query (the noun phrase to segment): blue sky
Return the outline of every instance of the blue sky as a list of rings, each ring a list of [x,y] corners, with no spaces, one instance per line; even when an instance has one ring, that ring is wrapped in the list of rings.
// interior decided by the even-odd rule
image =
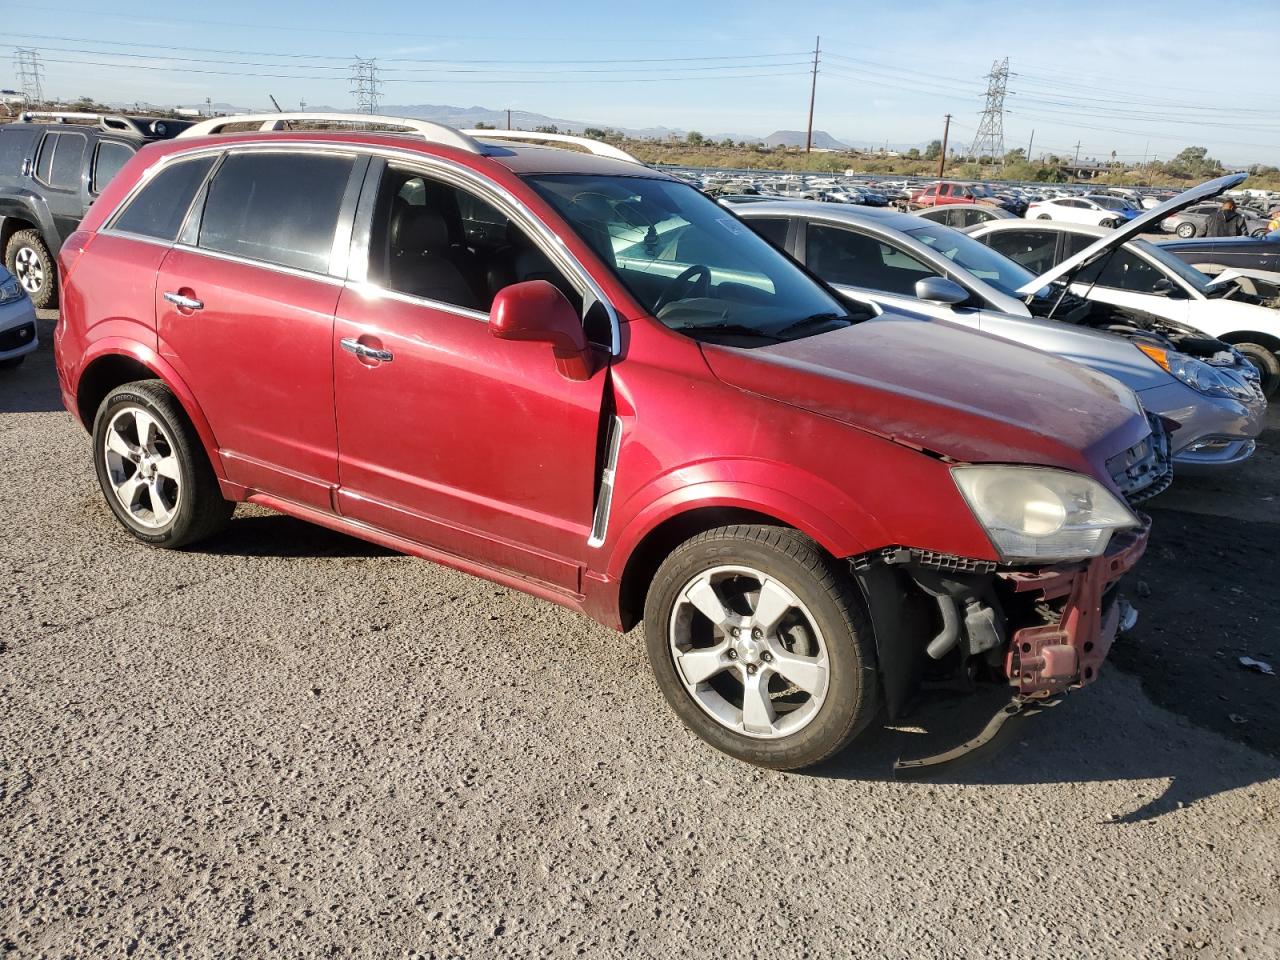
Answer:
[[[225,0],[220,4],[123,0],[98,7],[85,0],[40,4],[41,16],[21,16],[14,0],[2,0],[4,61],[18,44],[41,51],[47,91],[59,96],[190,104],[210,99],[266,108],[269,92],[288,108],[305,101],[345,108],[353,103],[344,63],[356,56],[378,58],[384,104],[430,103],[518,109],[630,128],[656,126],[757,135],[805,126],[813,37],[823,36],[815,126],[845,140],[914,143],[940,136],[943,113],[953,113],[952,140],[966,146],[975,134],[987,72],[995,58],[1011,58],[1005,146],[1026,146],[1035,129],[1034,151],[1072,152],[1079,140],[1082,156],[1166,157],[1188,144],[1203,145],[1224,161],[1280,163],[1280,100],[1276,87],[1280,26],[1272,1],[1202,3],[1078,0],[1067,8],[985,0],[896,4],[850,2],[620,3],[394,3],[372,0],[353,5]]]

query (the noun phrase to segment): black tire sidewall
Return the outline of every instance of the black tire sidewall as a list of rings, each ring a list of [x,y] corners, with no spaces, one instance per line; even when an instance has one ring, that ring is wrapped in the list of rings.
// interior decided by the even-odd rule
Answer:
[[[174,416],[158,402],[157,393],[166,389],[147,383],[126,385],[111,392],[99,407],[92,432],[93,460],[99,483],[108,505],[122,525],[139,540],[153,545],[172,546],[185,542],[195,527],[199,506],[195,480],[200,465],[196,458],[203,456],[203,451],[193,449],[185,424],[174,423]],[[126,407],[140,407],[159,422],[169,438],[181,471],[179,504],[173,518],[162,528],[152,528],[139,525],[119,502],[112,488],[105,459],[104,442],[106,430],[113,417]]]
[[[1264,345],[1246,342],[1232,344],[1233,346],[1248,358],[1260,372],[1262,389],[1269,399],[1280,389],[1280,357]]]
[[[16,233],[10,238],[5,250],[5,264],[10,273],[17,277],[17,254],[23,248],[31,248],[40,260],[45,277],[42,287],[36,294],[29,294],[33,304],[37,309],[46,309],[56,306],[58,283],[56,261],[38,234],[31,230],[23,230]]]
[[[682,722],[701,738],[720,751],[752,764],[779,769],[795,769],[815,764],[839,750],[865,726],[874,710],[876,677],[868,627],[850,629],[850,618],[857,624],[866,624],[860,609],[845,610],[826,588],[816,581],[810,568],[788,553],[751,539],[726,537],[707,540],[695,540],[676,550],[659,568],[647,597],[645,615],[646,650],[661,692]],[[776,577],[799,597],[816,620],[827,648],[829,671],[827,696],[817,715],[798,732],[775,740],[755,739],[727,729],[705,713],[686,690],[670,652],[668,637],[671,617],[680,588],[701,571],[725,565],[749,566]]]

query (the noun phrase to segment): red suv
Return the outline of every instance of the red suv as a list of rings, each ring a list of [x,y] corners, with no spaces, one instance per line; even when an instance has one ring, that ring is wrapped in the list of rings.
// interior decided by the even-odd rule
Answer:
[[[283,124],[335,118],[275,115],[202,122],[173,141],[144,147],[105,191],[61,253],[62,313],[54,335],[64,404],[92,433],[92,457],[107,504],[127,530],[147,543],[176,548],[216,533],[240,500],[253,502],[562,603],[620,631],[644,620],[646,648],[660,687],[679,717],[707,742],[743,760],[784,769],[814,764],[842,747],[870,722],[883,701],[892,717],[906,710],[924,677],[1007,683],[1019,705],[1093,680],[1123,610],[1113,585],[1144,549],[1147,523],[1126,504],[1125,491],[1141,481],[1151,430],[1129,390],[1085,368],[973,332],[845,302],[708,197],[602,143],[531,147],[518,132],[458,131],[418,121],[390,121],[408,132],[281,130]]]

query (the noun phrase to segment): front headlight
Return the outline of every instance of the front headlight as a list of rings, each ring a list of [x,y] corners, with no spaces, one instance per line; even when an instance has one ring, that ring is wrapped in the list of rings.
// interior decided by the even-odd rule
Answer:
[[[1205,362],[1184,354],[1145,344],[1137,344],[1138,349],[1177,379],[1204,395],[1214,397],[1232,397],[1238,399],[1248,399],[1241,396],[1242,391],[1239,382],[1221,376],[1218,370]]]
[[[1058,561],[1082,559],[1103,554],[1114,530],[1139,526],[1137,518],[1116,496],[1092,478],[1069,471],[1037,467],[987,465],[953,466],[952,475],[965,499],[1005,563]]]
[[[20,299],[25,296],[25,291],[19,284],[16,278],[9,277],[9,279],[0,284],[0,303],[6,303]]]

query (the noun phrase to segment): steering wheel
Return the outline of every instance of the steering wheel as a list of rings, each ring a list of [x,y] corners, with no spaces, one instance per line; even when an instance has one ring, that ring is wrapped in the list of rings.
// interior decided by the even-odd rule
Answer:
[[[657,314],[663,307],[676,300],[686,299],[690,297],[705,297],[710,290],[711,271],[706,265],[696,264],[687,268],[671,281],[655,304],[654,313]],[[683,293],[684,286],[689,286],[688,296],[676,296],[677,293]]]

